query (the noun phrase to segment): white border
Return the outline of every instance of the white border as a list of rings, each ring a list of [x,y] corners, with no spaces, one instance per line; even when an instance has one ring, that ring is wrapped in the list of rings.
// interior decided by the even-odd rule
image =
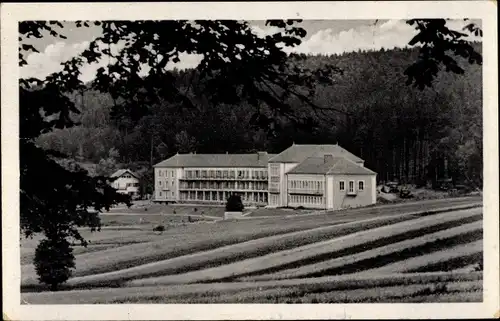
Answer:
[[[498,243],[499,237],[498,168],[498,98],[497,13],[497,4],[493,1],[462,1],[378,2],[320,2],[190,3],[86,3],[36,4],[10,3],[1,5],[1,74],[2,94],[1,101],[2,183],[3,287],[4,318],[16,320],[133,320],[168,319],[272,319],[389,318],[490,318],[499,313],[499,262]],[[271,18],[332,19],[401,19],[414,18],[469,18],[482,19],[484,65],[483,69],[484,117],[484,261],[484,302],[465,304],[372,304],[258,305],[252,304],[182,305],[20,305],[19,215],[18,106],[18,85],[17,22],[21,20],[112,20],[165,19],[230,19],[263,20]]]

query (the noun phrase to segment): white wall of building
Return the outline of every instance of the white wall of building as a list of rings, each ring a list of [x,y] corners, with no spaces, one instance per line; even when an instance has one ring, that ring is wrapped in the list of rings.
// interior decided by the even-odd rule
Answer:
[[[325,196],[326,198],[327,209],[333,209],[334,207],[334,196],[335,192],[333,178],[330,174],[330,176],[326,176],[326,183],[327,191]]]
[[[333,196],[333,205],[332,209],[337,210],[339,209],[366,206],[376,203],[376,197],[374,200],[374,190],[376,192],[375,175],[333,175],[333,193],[329,194]],[[349,184],[352,180],[354,186],[353,193],[349,194]],[[363,182],[363,190],[359,190],[359,182]],[[343,182],[344,190],[339,189],[342,181]]]
[[[319,208],[324,209],[326,205],[325,182],[325,175],[313,174],[286,174],[287,182],[287,206],[294,207],[301,206],[305,208]]]

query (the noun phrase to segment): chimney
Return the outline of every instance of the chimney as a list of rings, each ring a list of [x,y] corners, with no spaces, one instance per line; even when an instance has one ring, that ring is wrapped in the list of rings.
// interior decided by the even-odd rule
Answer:
[[[329,154],[325,154],[324,157],[324,162],[325,164],[330,163],[333,161],[333,155]]]
[[[267,152],[258,152],[257,155],[258,155],[258,159],[259,161],[264,160],[267,156]]]

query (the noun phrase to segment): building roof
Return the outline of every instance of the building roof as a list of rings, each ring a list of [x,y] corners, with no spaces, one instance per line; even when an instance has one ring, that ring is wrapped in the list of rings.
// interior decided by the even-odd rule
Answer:
[[[326,162],[324,157],[309,157],[287,173],[288,174],[309,174],[332,175],[338,174],[353,175],[373,175],[377,173],[356,163],[355,162],[343,157],[334,157],[330,159]]]
[[[138,175],[132,171],[128,169],[119,169],[110,176],[111,178],[118,177],[122,176],[123,174],[128,173],[135,177],[136,178],[138,178]]]
[[[302,163],[306,159],[310,157],[319,157],[321,158],[325,155],[331,155],[334,157],[340,157],[347,158],[355,162],[362,162],[364,160],[346,150],[338,145],[301,145],[295,144],[290,147],[269,160],[270,163]]]
[[[268,160],[276,154],[268,154],[264,152],[259,153],[247,154],[178,154],[153,166],[156,167],[267,167]]]

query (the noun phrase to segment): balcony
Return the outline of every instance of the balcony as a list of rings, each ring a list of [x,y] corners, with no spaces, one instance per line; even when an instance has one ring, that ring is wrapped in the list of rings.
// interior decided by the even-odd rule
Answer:
[[[310,195],[323,195],[324,193],[325,192],[321,189],[303,189],[293,188],[289,188],[288,190],[289,194],[293,194]]]
[[[237,177],[239,178],[233,177],[183,177],[178,180],[183,181],[263,181],[267,182],[269,178],[265,177],[258,178],[244,177]]]
[[[218,191],[223,192],[221,191],[232,192],[268,192],[268,190],[266,189],[262,189],[250,188],[252,189],[237,188],[221,187],[223,188],[211,187],[179,187],[180,192],[181,191]]]

